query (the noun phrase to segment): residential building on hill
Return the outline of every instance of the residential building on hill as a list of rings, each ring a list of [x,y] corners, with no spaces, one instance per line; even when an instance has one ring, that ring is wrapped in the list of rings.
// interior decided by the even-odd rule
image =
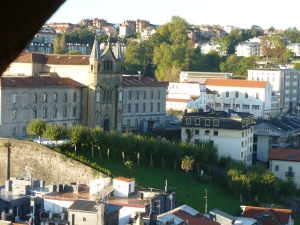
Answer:
[[[200,45],[200,49],[202,54],[207,54],[211,51],[221,52],[220,51],[220,45],[218,43],[214,42],[209,42],[211,43],[207,43]]]
[[[272,148],[268,156],[269,163],[269,167],[270,171],[274,174],[274,176],[283,180],[289,179],[294,181],[294,182],[298,184],[298,188],[300,188],[300,179],[299,175],[300,167],[300,154],[299,149],[274,148]]]
[[[292,110],[296,110],[296,106],[300,103],[299,94],[300,86],[300,70],[288,69],[259,68],[248,69],[248,80],[265,81],[269,81],[272,87],[271,105],[272,111],[271,109],[271,114],[275,115],[287,112],[291,112]]]
[[[252,81],[246,80],[224,79],[216,79],[208,78],[205,84],[210,90],[214,90],[217,94],[215,98],[215,110],[221,110],[231,109],[238,112],[247,112],[253,114],[255,118],[264,117],[272,112],[271,103],[272,87],[268,81]]]
[[[260,56],[260,46],[258,42],[253,42],[245,41],[247,42],[243,42],[236,46],[235,47],[235,54],[238,56],[250,57],[251,56]]]
[[[197,143],[201,140],[209,140],[218,146],[218,149],[220,156],[230,156],[234,159],[243,161],[248,166],[252,165],[253,143],[254,121],[253,115],[249,113],[236,112],[232,110],[220,111],[204,112],[201,108],[198,112],[193,112],[189,113],[185,112],[182,119],[181,130],[181,141],[184,142]]]
[[[294,52],[295,56],[300,56],[300,43],[292,43],[288,45],[287,44],[287,48]]]
[[[190,39],[195,42],[199,42],[201,38],[201,30],[199,28],[189,27],[185,29],[187,30],[186,31],[189,38]]]

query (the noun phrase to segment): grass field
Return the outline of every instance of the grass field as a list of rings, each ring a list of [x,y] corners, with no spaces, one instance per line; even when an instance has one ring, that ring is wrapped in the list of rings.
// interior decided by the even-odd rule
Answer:
[[[224,177],[220,176],[215,176],[215,180],[213,182],[203,183],[198,182],[196,178],[200,175],[195,171],[189,171],[189,185],[186,187],[186,180],[185,171],[181,170],[178,164],[176,172],[171,168],[171,162],[169,168],[165,169],[160,168],[160,161],[158,156],[154,161],[156,162],[155,167],[150,167],[144,163],[138,166],[134,159],[130,158],[135,164],[133,169],[129,175],[128,172],[125,168],[120,155],[120,153],[114,161],[110,155],[110,160],[107,160],[106,154],[102,160],[95,154],[95,158],[90,158],[90,151],[84,151],[89,153],[85,154],[80,150],[76,153],[84,155],[90,162],[95,162],[101,167],[109,169],[112,177],[122,176],[135,179],[136,183],[139,187],[148,188],[150,187],[164,190],[165,182],[167,179],[168,187],[177,192],[178,205],[186,204],[194,208],[203,213],[205,212],[205,189],[207,189],[208,201],[208,212],[213,209],[216,208],[234,216],[239,216],[241,212],[240,205],[248,203],[246,202],[241,204],[237,195],[228,189],[228,184]],[[280,205],[284,205],[285,204],[272,196],[267,200],[267,193],[261,193],[258,198],[260,203]],[[148,160],[142,157],[141,162],[145,162]]]

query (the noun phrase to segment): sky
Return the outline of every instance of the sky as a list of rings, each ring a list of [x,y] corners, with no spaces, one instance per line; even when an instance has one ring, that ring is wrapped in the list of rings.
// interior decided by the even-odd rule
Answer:
[[[136,0],[114,0],[110,1],[96,0],[67,0],[46,23],[57,22],[64,22],[77,23],[84,18],[99,18],[106,19],[108,22],[118,24],[129,19],[133,20],[140,19],[148,20],[152,24],[162,25],[170,21],[171,17],[175,15],[183,18],[191,24],[199,25],[203,24],[216,25],[229,25],[242,28],[249,28],[253,25],[258,25],[267,30],[272,26],[276,29],[286,29],[290,27],[296,27],[300,29],[299,9],[300,5],[300,0],[253,0],[249,1],[243,0],[152,0],[148,1]]]

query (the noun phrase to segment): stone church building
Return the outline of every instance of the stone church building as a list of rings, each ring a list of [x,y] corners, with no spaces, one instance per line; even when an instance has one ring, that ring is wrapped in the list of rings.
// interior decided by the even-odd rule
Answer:
[[[113,52],[109,43],[101,50],[95,38],[91,55],[66,55],[34,53],[25,53],[20,55],[7,69],[0,78],[0,106],[0,137],[12,137],[22,139],[26,138],[26,126],[32,119],[39,118],[51,123],[61,123],[68,127],[73,124],[80,124],[91,127],[100,127],[107,131],[116,130],[120,132],[126,130],[146,132],[165,123],[166,107],[166,90],[169,83],[157,82],[150,78],[139,75],[123,75],[123,59],[120,42],[118,42]]]

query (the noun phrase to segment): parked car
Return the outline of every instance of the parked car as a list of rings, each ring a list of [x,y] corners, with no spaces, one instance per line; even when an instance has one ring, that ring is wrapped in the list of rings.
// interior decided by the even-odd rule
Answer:
[[[172,120],[170,123],[170,125],[179,125],[179,121],[177,120]]]
[[[50,139],[46,138],[41,138],[41,144],[44,145],[49,146],[53,146],[54,144]],[[33,142],[39,143],[39,139],[37,138],[38,139],[33,139]]]
[[[291,115],[295,115],[296,114],[294,110],[293,112],[292,110]]]

